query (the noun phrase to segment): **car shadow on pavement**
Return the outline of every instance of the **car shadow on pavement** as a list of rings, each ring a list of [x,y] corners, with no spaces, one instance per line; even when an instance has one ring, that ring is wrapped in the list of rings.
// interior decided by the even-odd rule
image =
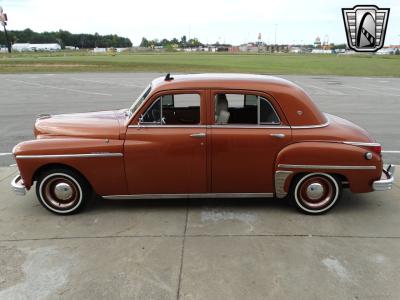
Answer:
[[[218,208],[241,209],[239,210],[248,209],[253,210],[257,208],[280,212],[291,212],[298,213],[295,208],[288,199],[266,198],[195,198],[165,199],[146,199],[120,200],[104,199],[97,196],[88,208],[88,211],[101,211],[126,210],[159,209],[163,210],[182,209],[193,209],[205,207],[210,208]],[[367,210],[375,208],[381,204],[372,201],[363,194],[352,194],[349,190],[344,190],[341,201],[334,207],[334,212],[347,213],[354,211]]]

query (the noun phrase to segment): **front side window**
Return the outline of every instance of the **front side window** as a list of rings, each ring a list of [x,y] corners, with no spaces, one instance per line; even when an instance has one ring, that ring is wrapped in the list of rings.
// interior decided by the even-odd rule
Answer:
[[[172,94],[170,95],[165,95],[158,98],[151,106],[142,117],[141,123],[160,125],[200,125],[200,94]]]
[[[266,98],[255,95],[247,94],[230,94],[220,93],[215,95],[215,124],[220,125],[240,124],[247,125],[254,125],[258,124],[265,125],[273,125],[280,124],[280,120],[276,112],[270,102]]]

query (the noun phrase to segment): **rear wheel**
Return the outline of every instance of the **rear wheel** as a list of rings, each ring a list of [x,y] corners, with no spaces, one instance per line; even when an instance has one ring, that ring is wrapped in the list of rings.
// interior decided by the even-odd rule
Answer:
[[[292,190],[292,194],[293,202],[300,211],[307,214],[322,214],[333,208],[340,198],[342,189],[341,182],[334,176],[324,173],[313,173],[309,174],[306,174],[298,178],[294,183]]]
[[[85,207],[91,196],[91,189],[85,178],[78,173],[69,169],[59,168],[55,169],[47,170],[40,174],[36,184],[36,193],[40,203],[48,210],[56,214],[64,215],[77,213]]]

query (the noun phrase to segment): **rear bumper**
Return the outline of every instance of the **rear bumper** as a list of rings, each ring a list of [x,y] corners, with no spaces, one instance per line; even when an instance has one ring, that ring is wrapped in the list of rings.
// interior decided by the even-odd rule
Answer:
[[[387,169],[382,171],[381,179],[376,181],[374,181],[372,186],[374,191],[382,191],[389,190],[391,189],[394,182],[394,176],[395,168],[393,165],[389,165]]]
[[[22,176],[18,174],[11,182],[12,190],[13,190],[15,194],[20,195],[22,196],[26,194],[26,190],[25,186],[21,177]]]

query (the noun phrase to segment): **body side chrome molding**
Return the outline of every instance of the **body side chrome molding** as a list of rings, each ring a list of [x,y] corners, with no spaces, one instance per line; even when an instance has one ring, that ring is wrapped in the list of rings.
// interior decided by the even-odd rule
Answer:
[[[364,146],[368,147],[381,146],[379,143],[371,142],[361,142],[347,141],[343,141],[344,144],[352,145],[357,146]]]
[[[123,157],[123,153],[110,153],[106,152],[108,153],[95,153],[75,154],[64,154],[44,155],[17,155],[16,158],[19,159],[43,158],[84,158],[89,157],[87,158],[100,157]]]
[[[355,166],[345,165],[307,165],[287,164],[280,164],[279,163],[278,168],[293,169],[291,168],[298,169],[322,169],[341,170],[345,169],[348,170],[375,170],[377,166],[359,166],[353,165]]]
[[[272,193],[194,193],[190,194],[144,194],[122,195],[112,195],[102,196],[102,198],[107,199],[123,200],[136,199],[167,199],[190,198],[269,198],[275,195]]]

